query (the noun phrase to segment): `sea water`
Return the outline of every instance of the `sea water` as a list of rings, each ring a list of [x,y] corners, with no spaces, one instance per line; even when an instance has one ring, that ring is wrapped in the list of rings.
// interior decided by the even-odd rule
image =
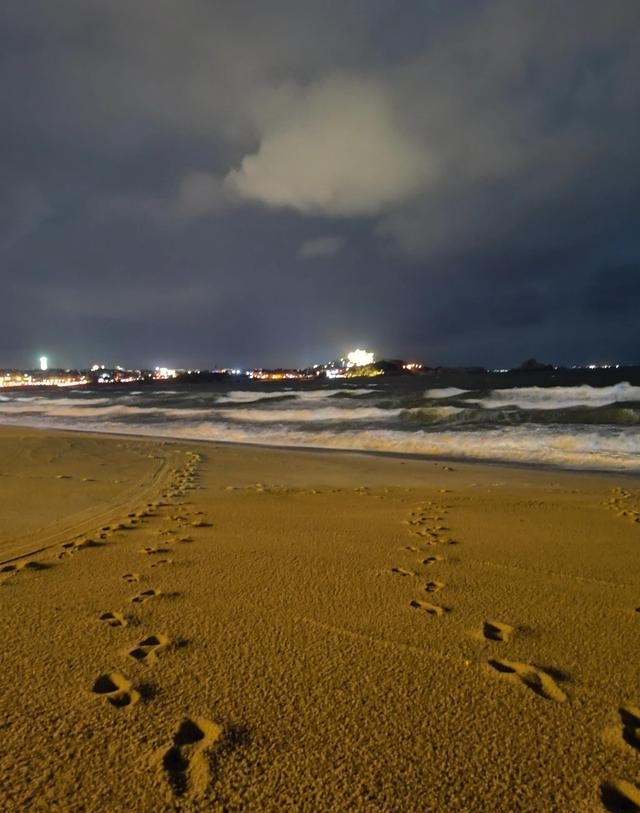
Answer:
[[[0,397],[0,424],[131,434],[187,440],[259,444],[286,447],[351,450],[530,464],[594,470],[640,472],[640,386],[624,381],[603,386],[582,383],[537,385],[535,376],[524,386],[487,386],[487,378],[466,377],[466,386],[449,386],[424,376],[267,383],[245,379],[202,385],[143,386],[136,389],[106,386],[67,391],[55,390],[4,392]],[[500,384],[502,379],[495,377],[489,383]]]

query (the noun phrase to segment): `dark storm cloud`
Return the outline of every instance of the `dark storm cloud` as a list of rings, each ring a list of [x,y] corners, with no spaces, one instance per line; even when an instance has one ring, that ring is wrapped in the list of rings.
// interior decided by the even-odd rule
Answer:
[[[637,316],[640,305],[640,261],[632,264],[606,268],[599,271],[596,275],[587,291],[587,302],[592,312],[597,316],[609,316],[615,318],[629,314]]]
[[[10,315],[0,327],[0,364],[27,364],[44,345],[63,364],[82,364],[99,357],[137,365],[165,359],[183,365],[306,363],[366,342],[387,355],[411,355],[431,362],[509,364],[531,355],[567,362],[603,357],[635,360],[638,334],[630,302],[638,302],[638,230],[640,114],[640,10],[635,0],[552,2],[548,0],[491,0],[449,4],[354,0],[339,3],[136,0],[126,2],[14,0],[0,10],[0,89],[2,93],[0,235],[3,300]]]

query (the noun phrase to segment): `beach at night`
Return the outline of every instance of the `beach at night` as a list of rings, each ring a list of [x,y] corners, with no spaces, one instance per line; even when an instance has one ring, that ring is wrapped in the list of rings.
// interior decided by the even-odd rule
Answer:
[[[640,354],[640,0],[461,0],[455,3],[381,0],[158,1],[4,0],[0,17],[2,113],[0,130],[0,813],[640,813]]]
[[[585,811],[633,810],[640,802],[638,759],[640,714],[636,664],[640,488],[635,477],[337,452],[311,452],[3,427],[1,433],[0,545],[2,782],[0,799],[3,810],[171,811],[256,810]]]

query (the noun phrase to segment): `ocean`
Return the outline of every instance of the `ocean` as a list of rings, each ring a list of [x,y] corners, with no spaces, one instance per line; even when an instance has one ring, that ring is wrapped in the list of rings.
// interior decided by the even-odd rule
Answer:
[[[610,384],[613,378],[582,374],[470,374],[405,376],[304,382],[260,383],[242,379],[222,383],[119,387],[106,386],[73,390],[3,391],[0,395],[0,424],[139,435],[186,440],[227,442],[301,448],[332,449],[427,456],[470,461],[490,461],[589,470],[640,473],[640,371],[634,369],[634,375]]]

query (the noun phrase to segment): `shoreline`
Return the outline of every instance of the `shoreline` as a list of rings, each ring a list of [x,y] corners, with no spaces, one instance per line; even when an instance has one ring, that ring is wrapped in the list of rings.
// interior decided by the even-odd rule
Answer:
[[[255,445],[212,443],[13,426],[0,428],[0,613],[3,752],[1,808],[206,813],[213,811],[458,811],[610,813],[640,799],[636,728],[640,723],[635,652],[639,615],[640,488],[632,476],[464,462],[453,465],[421,458],[326,450],[285,450]],[[5,569],[7,549],[22,550]],[[47,546],[37,554],[30,546],[45,539]]]
[[[182,443],[196,445],[262,449],[293,453],[361,455],[393,459],[420,460],[437,463],[506,468],[517,470],[535,470],[573,474],[578,476],[582,474],[636,480],[640,479],[640,468],[636,470],[601,468],[577,468],[567,465],[533,462],[514,461],[495,458],[476,458],[378,450],[334,447],[291,445],[251,442],[232,441],[198,438],[194,439],[172,435],[155,435],[132,432],[112,432],[81,428],[45,426],[25,423],[16,424],[0,423],[0,433],[6,429],[26,429],[48,433],[76,433],[99,437],[127,438],[152,442]]]

